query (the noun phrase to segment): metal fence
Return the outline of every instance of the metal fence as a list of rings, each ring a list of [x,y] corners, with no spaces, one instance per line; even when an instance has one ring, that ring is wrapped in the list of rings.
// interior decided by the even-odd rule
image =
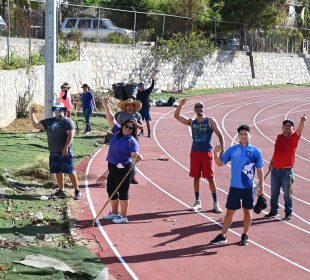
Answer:
[[[191,18],[157,13],[150,13],[136,10],[132,8],[125,10],[100,7],[59,3],[57,10],[58,45],[57,52],[59,62],[61,55],[65,56],[67,60],[74,59],[70,52],[71,46],[68,39],[74,39],[80,43],[84,41],[97,42],[124,43],[135,45],[150,42],[156,42],[156,38],[170,38],[173,33],[181,32],[185,34],[192,30],[193,26],[193,22]],[[272,31],[256,30],[248,30],[237,22],[231,22],[223,20],[219,21],[213,20],[207,25],[204,31],[207,37],[214,41],[214,44],[220,49],[234,51],[241,50],[246,51],[250,50],[260,52],[304,53],[307,45],[310,38],[309,29],[305,28],[301,28],[277,26]],[[21,8],[5,6],[4,10],[4,18],[8,26],[7,30],[2,34],[8,38],[7,43],[8,55],[10,48],[10,37],[28,38],[29,42],[29,60],[31,63],[31,41],[33,38],[44,39],[45,33],[45,5],[44,1],[39,1],[31,0],[29,6]],[[64,34],[61,31],[66,18],[81,19],[85,21],[75,21],[78,32],[74,33],[74,27],[69,25],[69,31]],[[104,25],[106,19],[113,25],[113,29]],[[126,30],[127,34],[131,34],[131,36],[123,36]],[[114,35],[119,32],[119,36]]]

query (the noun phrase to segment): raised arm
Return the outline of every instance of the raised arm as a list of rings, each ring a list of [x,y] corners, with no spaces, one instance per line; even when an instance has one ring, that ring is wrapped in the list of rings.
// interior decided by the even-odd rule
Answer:
[[[108,105],[109,101],[109,97],[104,97],[102,101],[102,104],[105,109],[106,114],[106,118],[111,129],[112,128],[117,124],[117,123],[115,119],[114,115],[109,104]]]
[[[45,130],[45,128],[42,123],[39,122],[36,118],[35,113],[39,111],[38,110],[37,108],[32,108],[31,107],[29,116],[30,118],[31,124],[32,124],[34,128],[41,130]]]
[[[296,131],[296,134],[300,136],[304,128],[304,124],[307,119],[307,117],[305,113],[304,114],[300,116],[300,122],[298,127]]]
[[[182,107],[188,100],[187,98],[180,100],[179,105],[176,109],[174,115],[175,118],[182,123],[186,125],[190,125],[191,123],[191,119],[184,116],[180,115]]]

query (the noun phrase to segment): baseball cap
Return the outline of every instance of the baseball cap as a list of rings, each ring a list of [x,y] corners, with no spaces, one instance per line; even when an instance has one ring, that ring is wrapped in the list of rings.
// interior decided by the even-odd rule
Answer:
[[[283,121],[283,126],[288,123],[290,123],[294,128],[294,122],[292,120],[288,119],[287,119]]]

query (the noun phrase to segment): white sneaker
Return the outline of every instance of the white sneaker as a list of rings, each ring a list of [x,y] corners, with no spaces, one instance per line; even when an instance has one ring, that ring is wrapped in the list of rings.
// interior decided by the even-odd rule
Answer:
[[[119,215],[114,219],[112,221],[113,223],[118,224],[128,223],[128,218],[126,217],[121,216],[123,215]]]
[[[111,210],[108,214],[103,217],[105,220],[112,220],[120,216],[120,215],[118,212],[117,214],[113,213],[112,212]]]
[[[190,209],[192,211],[196,211],[196,212],[201,209],[202,209],[202,207],[201,200],[196,200],[194,204]]]
[[[213,208],[213,212],[215,213],[219,213],[218,214],[223,212],[223,210],[221,209],[218,201],[217,201],[215,202],[214,203]]]

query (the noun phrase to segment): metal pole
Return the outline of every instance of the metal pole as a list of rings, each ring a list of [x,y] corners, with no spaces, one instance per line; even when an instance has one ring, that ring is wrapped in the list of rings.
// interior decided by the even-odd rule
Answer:
[[[165,13],[163,16],[163,20],[162,33],[162,39],[164,37],[165,27]]]
[[[100,17],[101,16],[100,13],[100,8],[98,8],[98,16],[97,31],[97,40],[96,40],[98,44],[99,40],[99,31]]]
[[[134,31],[133,42],[133,46],[137,45],[136,44],[136,34],[135,36],[136,30],[136,22],[137,12],[134,8],[134,7],[131,6],[131,7],[134,12]]]
[[[31,52],[31,10],[30,1],[29,4],[29,65],[33,64],[32,63]]]
[[[45,22],[45,26],[49,28],[45,28],[45,100],[44,113],[45,117],[52,117],[52,113],[51,109],[54,103],[55,89],[56,64],[56,1],[46,1]]]
[[[10,31],[11,25],[10,10],[10,1],[8,0],[7,4],[8,6],[8,28],[7,43],[7,54],[8,64],[12,63],[11,62],[10,46]]]
[[[56,34],[58,34],[59,16],[60,18],[60,2],[57,2],[56,15],[56,32],[57,32]],[[56,42],[57,46],[56,55],[56,60],[59,64],[60,61],[59,52],[59,44],[60,44],[59,42],[60,38],[56,35]]]
[[[217,36],[217,22],[215,18],[214,23],[214,28],[215,32],[214,37],[214,44],[216,47],[217,43],[217,40],[216,42]]]

